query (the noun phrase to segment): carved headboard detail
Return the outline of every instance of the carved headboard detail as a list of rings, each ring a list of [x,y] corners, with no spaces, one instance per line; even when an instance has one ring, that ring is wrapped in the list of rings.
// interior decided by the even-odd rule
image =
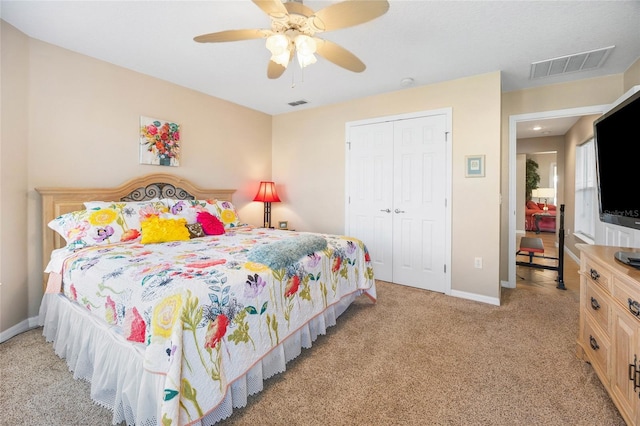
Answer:
[[[135,201],[143,201],[155,198],[169,198],[183,200],[194,200],[197,198],[184,189],[177,187],[169,183],[161,182],[149,184],[145,187],[141,187],[134,190],[119,200],[124,202]]]
[[[65,246],[66,242],[62,237],[47,226],[50,221],[63,214],[84,209],[84,202],[93,201],[142,201],[154,198],[171,198],[187,200],[200,199],[214,199],[232,201],[232,196],[235,190],[229,189],[203,189],[178,176],[158,173],[133,179],[120,186],[113,188],[35,188],[42,198],[42,244],[43,270],[49,261],[51,252],[55,249]]]

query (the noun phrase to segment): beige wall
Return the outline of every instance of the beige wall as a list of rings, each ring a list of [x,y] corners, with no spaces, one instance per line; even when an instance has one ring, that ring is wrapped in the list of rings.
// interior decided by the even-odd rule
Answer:
[[[540,181],[538,187],[541,188],[553,188],[553,182],[550,175],[552,166],[557,161],[556,157],[556,153],[533,153],[527,156],[535,161],[539,165],[539,169]]]
[[[27,182],[28,164],[27,157],[28,111],[27,104],[29,59],[27,53],[28,38],[11,26],[0,20],[2,45],[1,54],[1,93],[0,97],[1,109],[0,121],[1,125],[0,138],[0,332],[27,320],[28,316],[29,293],[27,284],[28,268],[27,245],[31,243],[27,238]]]
[[[631,65],[623,75],[623,83],[624,87],[623,92],[627,91],[636,85],[640,85],[640,57],[635,62],[635,63]]]
[[[271,179],[271,116],[100,61],[27,37],[3,22],[2,57],[2,80],[11,78],[11,84],[3,84],[2,105],[2,123],[15,122],[2,136],[2,203],[23,206],[14,217],[2,209],[2,317],[1,332],[37,315],[42,294],[41,219],[41,205],[35,187],[115,186],[137,176],[161,172],[171,173],[184,177],[205,188],[237,188],[234,200],[242,220],[257,225],[262,223],[262,205],[252,202],[259,180]],[[181,124],[182,156],[180,168],[140,165],[138,155],[138,129],[140,115],[176,121]],[[13,92],[4,92],[9,86]]]
[[[283,182],[283,203],[274,207],[274,220],[288,220],[291,227],[301,230],[344,233],[345,195],[345,124],[352,121],[451,107],[453,111],[452,164],[452,263],[450,267],[453,291],[473,294],[499,300],[500,286],[498,273],[499,231],[500,137],[500,72],[483,75],[378,95],[330,106],[280,115],[273,118],[273,177],[276,182]],[[482,179],[464,179],[464,155],[481,154],[486,155],[486,177]],[[474,257],[483,257],[483,270],[474,269]]]

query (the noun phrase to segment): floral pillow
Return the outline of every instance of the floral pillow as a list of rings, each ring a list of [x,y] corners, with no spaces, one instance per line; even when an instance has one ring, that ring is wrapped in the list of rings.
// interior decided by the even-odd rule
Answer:
[[[214,214],[220,218],[226,228],[236,227],[240,225],[240,220],[234,205],[228,201],[223,201],[215,200],[215,209],[218,211]]]
[[[168,213],[179,218],[185,218],[188,224],[197,223],[197,214],[202,211],[206,211],[204,202],[203,204],[195,200],[162,199],[162,203],[166,208]]]
[[[93,201],[84,203],[86,209],[94,211],[102,209],[109,209],[115,211],[117,216],[115,220],[116,225],[121,228],[122,233],[137,230],[139,237],[141,230],[141,222],[151,217],[157,217],[168,211],[167,207],[159,200],[152,201],[128,202],[115,202]]]
[[[162,201],[165,205],[170,213],[178,217],[182,217],[186,219],[188,223],[197,223],[197,217],[199,212],[207,211],[220,219],[226,228],[236,227],[240,225],[240,221],[236,210],[232,203],[228,201],[212,200],[186,200],[164,199]]]
[[[115,242],[135,240],[141,235],[138,229],[125,229],[117,224],[118,213],[112,209],[99,209],[97,210],[88,210],[76,211],[62,215],[49,222],[48,226],[62,236],[67,243],[67,247],[74,249],[95,245],[115,243]]]

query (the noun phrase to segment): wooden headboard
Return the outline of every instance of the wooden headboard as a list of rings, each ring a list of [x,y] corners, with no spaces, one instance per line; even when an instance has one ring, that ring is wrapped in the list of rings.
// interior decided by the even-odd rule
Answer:
[[[157,173],[133,179],[116,188],[35,188],[42,198],[42,242],[43,268],[47,266],[52,250],[66,246],[66,242],[62,237],[47,226],[50,221],[63,214],[85,209],[83,202],[92,201],[142,201],[154,198],[195,199],[214,199],[232,201],[232,196],[235,190],[225,189],[203,189],[178,176],[167,174]],[[45,286],[47,278],[45,273]]]

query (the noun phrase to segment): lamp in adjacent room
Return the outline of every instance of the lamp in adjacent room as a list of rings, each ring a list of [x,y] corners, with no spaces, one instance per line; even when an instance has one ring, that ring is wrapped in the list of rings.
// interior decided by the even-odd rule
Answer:
[[[258,191],[253,201],[259,201],[264,203],[264,228],[271,228],[271,202],[281,202],[277,194],[274,182],[268,181],[261,181]]]
[[[532,190],[532,197],[535,197],[539,199],[544,199],[544,205],[543,209],[544,211],[548,211],[548,207],[547,203],[549,198],[554,198],[555,196],[555,189],[553,188],[538,188]]]

